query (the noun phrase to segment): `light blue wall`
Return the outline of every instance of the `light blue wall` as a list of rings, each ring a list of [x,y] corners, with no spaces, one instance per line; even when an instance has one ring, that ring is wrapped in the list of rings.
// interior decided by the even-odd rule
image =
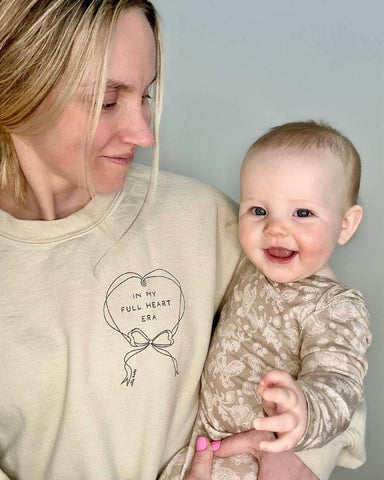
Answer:
[[[332,263],[341,280],[363,291],[370,311],[374,342],[368,355],[370,365],[366,385],[369,412],[367,438],[368,462],[358,471],[335,469],[332,480],[357,479],[382,480],[384,476],[384,456],[381,439],[384,428],[384,364],[382,351],[384,342],[383,300],[384,238],[384,203],[382,193],[384,173],[384,3],[380,0],[262,0],[154,0],[161,16],[165,64],[165,86],[164,109],[161,132],[161,168],[198,178],[216,186],[235,199],[239,199],[238,174],[241,161],[247,146],[269,127],[287,121],[311,119],[325,120],[343,131],[354,143],[361,155],[363,164],[361,199],[365,214],[360,230],[350,243],[336,252]],[[139,155],[145,161],[147,152]]]

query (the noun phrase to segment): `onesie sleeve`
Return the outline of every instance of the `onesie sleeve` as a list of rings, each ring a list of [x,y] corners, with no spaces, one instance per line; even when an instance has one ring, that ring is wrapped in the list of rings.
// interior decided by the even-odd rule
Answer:
[[[319,303],[316,308],[303,322],[301,355],[302,366],[298,381],[303,390],[306,397],[308,408],[307,430],[295,450],[300,450],[321,447],[346,429],[358,404],[363,401],[363,380],[367,370],[367,364],[365,358],[365,352],[371,340],[371,335],[369,329],[369,318],[361,294],[355,290],[345,290],[329,298],[328,294]]]

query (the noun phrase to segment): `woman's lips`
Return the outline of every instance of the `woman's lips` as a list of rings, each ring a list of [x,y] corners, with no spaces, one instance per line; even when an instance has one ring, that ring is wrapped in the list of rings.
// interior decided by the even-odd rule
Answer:
[[[132,163],[134,159],[134,155],[127,155],[129,156],[121,155],[123,156],[118,155],[114,156],[115,155],[103,155],[103,159],[104,158],[108,161],[115,164],[124,166],[128,166]]]
[[[275,263],[285,264],[290,262],[299,253],[296,251],[294,251],[280,247],[271,247],[267,249],[264,249],[264,252],[267,258],[271,261]]]

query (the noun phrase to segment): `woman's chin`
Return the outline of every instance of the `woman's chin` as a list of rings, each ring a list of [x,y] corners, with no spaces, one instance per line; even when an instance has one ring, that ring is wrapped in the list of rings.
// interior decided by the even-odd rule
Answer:
[[[95,181],[94,188],[96,194],[109,194],[114,193],[120,190],[124,186],[126,178],[126,175],[117,177],[109,178],[104,178],[99,181]]]

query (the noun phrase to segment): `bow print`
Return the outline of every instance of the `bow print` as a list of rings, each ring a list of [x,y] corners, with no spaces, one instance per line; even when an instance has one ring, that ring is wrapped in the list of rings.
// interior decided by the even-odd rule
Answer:
[[[126,375],[122,383],[128,386],[132,377],[132,369],[129,364],[129,360],[138,353],[140,353],[150,346],[160,354],[170,357],[173,363],[175,372],[175,376],[179,373],[177,361],[165,348],[169,347],[174,344],[173,333],[169,330],[164,330],[151,339],[141,330],[136,328],[126,334],[122,334],[134,349],[127,353],[124,358],[124,366],[126,373]]]

